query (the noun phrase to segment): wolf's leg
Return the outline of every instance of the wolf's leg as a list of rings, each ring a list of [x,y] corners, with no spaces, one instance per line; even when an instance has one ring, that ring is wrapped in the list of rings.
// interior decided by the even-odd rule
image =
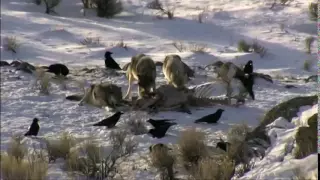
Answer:
[[[128,98],[131,94],[131,90],[132,86],[131,88],[132,84],[133,78],[131,74],[129,74],[128,77],[128,87],[127,92],[124,98],[122,99],[128,99]]]
[[[90,92],[89,94],[89,88],[84,90],[86,91],[85,92],[83,97],[80,101],[78,105],[81,106],[83,105],[84,101],[88,100],[87,99],[90,95],[89,96]]]

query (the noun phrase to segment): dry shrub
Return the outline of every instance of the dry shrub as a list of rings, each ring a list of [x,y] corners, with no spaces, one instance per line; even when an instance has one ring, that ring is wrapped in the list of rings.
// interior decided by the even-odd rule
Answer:
[[[50,81],[51,78],[49,74],[44,72],[43,74],[42,72],[42,76],[38,77],[40,78],[40,82],[39,89],[41,94],[49,95]]]
[[[124,48],[124,49],[128,50],[128,47],[126,43],[125,44],[123,39],[121,39],[117,44],[116,42],[116,47]]]
[[[27,150],[25,146],[21,144],[22,137],[14,137],[10,144],[6,154],[1,154],[1,178],[4,180],[16,180],[17,177],[27,179],[33,179],[42,180],[46,179],[48,167],[48,164],[44,157],[42,152],[38,153],[34,150],[32,154],[27,154]]]
[[[59,158],[61,158],[66,159],[70,153],[71,148],[75,145],[75,140],[73,136],[66,132],[63,132],[60,136],[58,140],[47,140],[46,143],[46,147],[45,147],[48,153],[49,158],[49,162],[54,161]]]
[[[197,129],[189,129],[182,132],[180,137],[178,140],[178,148],[180,156],[184,164],[184,165],[188,166],[194,164],[196,164],[199,160],[207,155],[206,146],[205,142],[206,138],[204,133],[196,130]]]
[[[203,44],[191,44],[189,47],[190,51],[196,53],[205,53],[207,49],[207,46]]]
[[[91,8],[95,7],[94,6],[94,0],[81,0],[84,8],[86,9]]]
[[[198,180],[227,180],[231,179],[234,173],[235,166],[233,161],[229,158],[226,156],[221,155],[223,156],[217,156],[213,158],[210,158],[202,159],[198,164],[193,170],[192,175],[193,179]]]
[[[147,133],[148,130],[147,129],[145,121],[141,118],[136,118],[132,119],[130,118],[127,122],[126,120],[126,124],[131,133],[135,135],[139,135]]]
[[[45,2],[46,9],[45,13],[48,14],[52,13],[57,14],[54,10],[54,8],[60,4],[61,0],[43,0],[44,4]]]
[[[25,137],[21,136],[16,136],[12,137],[8,146],[7,152],[8,156],[13,157],[19,162],[20,161],[25,157],[27,153],[27,149],[23,143],[22,145],[22,139]]]
[[[100,39],[100,37],[88,37],[84,38],[84,39],[80,41],[80,44],[86,46],[98,45],[102,45]]]
[[[17,53],[17,49],[18,49],[20,45],[15,36],[7,36],[9,37],[5,37],[4,40],[4,48],[8,51],[10,51],[14,53]]]
[[[246,141],[246,138],[249,132],[250,132],[250,128],[245,124],[241,124],[243,125],[238,125],[234,126],[228,131],[227,138],[229,143],[231,143],[231,146],[227,149],[227,153],[230,158],[234,160],[236,165],[240,164],[238,163],[242,163],[246,164],[249,163],[249,159],[248,157],[249,151],[249,147]]]
[[[33,0],[33,2],[37,5],[41,5],[42,1],[43,0]]]
[[[308,37],[305,39],[305,41],[306,53],[309,54],[311,54],[312,43],[315,41],[315,38],[312,36]]]
[[[180,41],[176,41],[171,44],[180,52],[183,52],[187,50],[188,49],[186,45],[182,44],[184,43]]]
[[[163,7],[162,3],[158,0],[154,0],[150,2],[149,2],[146,7],[150,9],[153,9],[158,10],[163,8]]]
[[[155,0],[147,4],[147,8],[157,10],[159,10],[159,12],[161,15],[165,15],[169,18],[167,19],[173,19],[174,17],[174,13],[175,7],[171,8],[167,6],[168,7],[164,7],[162,3],[158,0]]]
[[[251,162],[241,164],[237,167],[235,173],[238,178],[242,177],[246,173],[253,169],[255,165],[253,161],[249,161]]]
[[[303,64],[303,69],[306,71],[311,71],[312,63],[312,61],[310,60],[305,60]]]
[[[203,23],[203,19],[205,15],[205,11],[206,13],[205,9],[204,11],[200,12],[197,17],[197,21],[200,23]]]
[[[318,17],[318,3],[310,3],[309,6],[309,14],[310,20],[315,21],[317,21]]]
[[[97,177],[99,170],[98,164],[101,163],[102,157],[101,149],[98,145],[98,144],[94,142],[94,140],[90,138],[89,140],[84,143],[78,151],[71,151],[65,162],[65,167],[68,171],[75,172],[79,172],[83,175],[87,177]]]
[[[111,150],[105,154],[101,152],[101,148],[92,140],[87,141],[80,149],[80,151],[74,151],[70,153],[66,161],[65,167],[66,167],[68,171],[77,172],[84,175],[88,178],[101,179],[112,179],[118,172],[118,166],[121,162],[123,160],[133,153],[135,149],[137,144],[132,141],[132,140],[128,138],[128,132],[121,130],[119,131],[112,131],[109,136],[111,144]]]
[[[122,12],[123,8],[122,2],[119,0],[95,0],[95,4],[97,8],[96,9],[98,18],[99,17],[111,18],[118,14]]]
[[[280,4],[282,5],[285,5],[289,2],[291,1],[289,0],[280,0]]]
[[[174,174],[173,167],[175,160],[173,156],[173,155],[170,154],[166,148],[159,148],[161,149],[156,149],[151,152],[151,162],[152,166],[156,168],[160,173],[163,180],[173,180],[174,178]]]
[[[260,55],[261,58],[265,56],[263,55],[265,55],[267,51],[266,48],[265,48],[262,46],[256,41],[254,41],[252,45],[251,46],[251,47],[253,51],[254,52]]]
[[[238,51],[241,52],[250,52],[250,44],[249,44],[244,40],[240,40],[238,43]]]

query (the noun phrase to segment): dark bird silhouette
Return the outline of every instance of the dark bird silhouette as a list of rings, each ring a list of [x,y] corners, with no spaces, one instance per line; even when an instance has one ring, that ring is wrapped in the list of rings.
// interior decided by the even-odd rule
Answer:
[[[230,146],[231,144],[228,142],[221,141],[223,142],[219,142],[216,144],[216,148],[221,148],[219,149],[223,150],[227,152],[227,150]]]
[[[244,87],[247,91],[252,99],[255,100],[255,96],[253,90],[254,81],[254,77],[253,74],[247,74],[244,76],[237,76],[237,77],[241,82]]]
[[[211,124],[212,123],[217,123],[219,120],[224,110],[222,109],[218,109],[215,113],[207,115],[199,119],[195,120],[195,123],[204,122]]]
[[[174,122],[170,122],[173,120],[168,119],[164,119],[158,120],[150,119],[146,121],[149,123],[155,128],[159,127],[163,125],[166,125],[170,124],[174,125],[178,124]]]
[[[81,94],[74,94],[76,95],[71,95],[66,97],[67,100],[74,101],[80,101],[83,97],[83,95]]]
[[[120,118],[123,113],[121,112],[116,112],[116,113],[109,117],[97,123],[93,124],[93,126],[105,126],[109,128],[111,128],[115,127],[116,123],[118,122]]]
[[[105,67],[108,68],[117,70],[121,70],[120,66],[119,65],[111,56],[111,54],[113,54],[112,52],[106,51],[105,54]]]
[[[48,67],[46,68],[44,65],[43,68],[47,69],[47,72],[53,73],[58,76],[59,75],[67,76],[69,73],[69,69],[64,64],[60,64],[59,63],[55,64],[52,64]]]
[[[32,124],[31,124],[29,129],[27,133],[26,132],[24,136],[37,136],[38,133],[40,129],[40,127],[38,123],[39,120],[36,118],[34,118]]]
[[[253,64],[252,60],[249,60],[244,67],[243,71],[244,71],[245,74],[252,74],[253,72]]]
[[[173,124],[164,124],[166,125],[159,126],[155,128],[151,129],[150,129],[148,133],[150,133],[154,139],[156,136],[156,138],[160,138],[164,137],[167,131]]]

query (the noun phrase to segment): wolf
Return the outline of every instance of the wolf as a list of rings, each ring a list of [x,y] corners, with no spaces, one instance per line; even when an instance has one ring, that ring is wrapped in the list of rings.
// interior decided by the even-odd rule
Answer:
[[[182,61],[180,56],[174,54],[172,55],[167,55],[164,60],[162,68],[163,72],[164,75],[169,84],[173,85],[175,88],[180,89],[185,89],[185,85],[188,81],[188,75],[186,71],[185,66]]]
[[[155,79],[156,81],[156,66],[154,62],[150,57],[145,55],[146,54],[139,54],[133,57],[132,56],[131,62],[128,67],[127,70],[126,75],[129,83],[127,92],[124,98],[125,99],[127,99],[130,95],[131,97],[132,84],[134,81],[138,81],[138,87],[139,97],[141,97],[152,94],[155,90],[156,86]]]
[[[115,108],[122,103],[122,92],[121,87],[119,87],[113,84],[109,83],[102,83],[100,84],[91,84],[90,87],[85,90],[85,93],[80,101],[79,105],[83,105],[83,103],[91,104],[91,105],[102,108],[103,107],[108,107]]]

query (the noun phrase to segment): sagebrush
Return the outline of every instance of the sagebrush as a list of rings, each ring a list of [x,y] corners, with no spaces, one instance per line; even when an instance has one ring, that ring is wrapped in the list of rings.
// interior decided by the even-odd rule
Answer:
[[[4,46],[7,51],[10,51],[14,53],[17,53],[17,49],[18,49],[20,45],[15,36],[7,36],[9,37],[5,37],[4,40]]]
[[[57,14],[54,9],[56,7],[60,4],[61,0],[43,0],[44,3],[46,8],[45,13],[48,14],[52,13]]]
[[[96,10],[98,18],[99,17],[111,18],[120,13],[123,11],[123,6],[121,1],[119,0],[95,0]]]
[[[306,53],[311,54],[312,44],[315,40],[316,39],[312,36],[308,37],[305,39],[305,41]]]
[[[318,3],[310,3],[309,6],[309,16],[312,21],[317,21],[318,17]]]
[[[152,166],[156,168],[160,173],[163,180],[174,180],[174,172],[173,168],[175,160],[172,154],[170,154],[166,148],[162,148],[160,149],[156,149],[151,152],[151,162]]]

